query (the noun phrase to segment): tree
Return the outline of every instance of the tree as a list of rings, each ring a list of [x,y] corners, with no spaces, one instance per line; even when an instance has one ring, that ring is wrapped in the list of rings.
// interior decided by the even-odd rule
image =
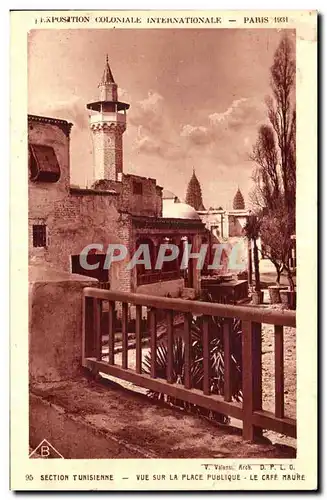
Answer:
[[[269,124],[262,125],[259,129],[257,141],[254,146],[250,159],[256,163],[253,178],[255,186],[251,196],[254,207],[261,221],[260,236],[263,244],[266,249],[266,255],[275,266],[277,274],[277,283],[279,283],[281,273],[285,268],[288,274],[291,290],[294,286],[288,259],[291,246],[291,235],[295,233],[296,170],[296,123],[295,100],[295,68],[294,47],[289,37],[284,35],[275,53],[274,60],[271,70],[271,81],[272,95],[266,99]]]
[[[257,141],[253,148],[253,152],[250,158],[258,165],[254,172],[252,177],[255,183],[255,187],[251,194],[251,197],[257,210],[261,211],[266,208],[273,209],[280,204],[282,186],[281,186],[278,162],[278,152],[274,132],[271,126],[267,125],[262,125],[259,129]]]
[[[263,217],[261,222],[260,231],[261,238],[267,246],[266,255],[275,265],[277,273],[277,283],[279,283],[282,270],[286,270],[290,288],[292,291],[295,288],[292,269],[289,264],[289,257],[292,245],[291,237],[293,233],[293,222],[290,217],[289,213],[285,211],[283,207],[279,207],[279,209],[275,209]]]
[[[295,101],[295,70],[296,70],[293,45],[287,35],[284,35],[276,51],[274,58],[274,62],[271,68],[271,85],[274,98],[268,97],[267,102],[269,120],[276,134],[280,153],[280,165],[285,206],[292,209],[295,205],[295,178],[296,174],[295,169],[295,130],[296,124]]]
[[[260,293],[261,289],[260,281],[259,262],[259,254],[258,250],[257,241],[259,237],[261,222],[258,216],[254,215],[250,215],[244,229],[245,234],[249,241],[253,242],[253,255],[255,275],[255,291]]]

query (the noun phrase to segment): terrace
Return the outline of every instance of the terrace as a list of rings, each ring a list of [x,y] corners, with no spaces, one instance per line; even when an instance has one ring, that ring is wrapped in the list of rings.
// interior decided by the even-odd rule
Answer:
[[[30,445],[36,446],[42,437],[47,439],[67,458],[186,457],[295,457],[296,430],[295,409],[289,402],[288,394],[295,389],[295,373],[289,373],[289,344],[295,341],[295,312],[262,308],[230,305],[125,293],[99,289],[96,280],[76,275],[45,271],[37,270],[31,273],[30,362]],[[223,347],[223,386],[220,392],[215,390],[215,377],[211,368],[212,317],[221,320]],[[242,396],[238,401],[234,398],[233,345],[233,323],[236,317],[241,322]],[[202,375],[195,385],[193,376],[194,344],[192,318],[199,319],[202,351],[199,363]],[[183,378],[177,380],[173,353],[176,339],[180,339],[184,350]],[[163,374],[158,362],[158,354],[162,341],[167,348],[167,365]],[[211,414],[224,415],[231,420],[227,426],[211,418]],[[109,311],[105,330],[101,324],[104,310]],[[149,391],[162,396],[158,399],[148,397]],[[146,370],[146,357],[151,364]],[[278,440],[288,447],[277,445]],[[275,439],[282,434],[286,439]]]

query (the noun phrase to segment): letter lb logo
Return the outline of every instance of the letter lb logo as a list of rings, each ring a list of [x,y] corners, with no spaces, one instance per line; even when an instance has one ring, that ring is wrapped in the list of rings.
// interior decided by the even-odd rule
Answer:
[[[64,457],[45,439],[30,453],[29,458],[40,458],[45,459],[49,458],[51,459],[55,458],[59,458],[63,459]]]
[[[44,444],[40,447],[41,457],[44,458],[48,458],[49,455],[50,457],[50,447],[48,445]]]

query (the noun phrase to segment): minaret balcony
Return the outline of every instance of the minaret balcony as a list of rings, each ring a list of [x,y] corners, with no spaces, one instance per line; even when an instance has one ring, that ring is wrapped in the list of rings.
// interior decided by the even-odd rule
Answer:
[[[125,125],[126,123],[126,117],[125,113],[118,113],[102,112],[104,113],[99,113],[90,116],[90,125],[94,125],[102,123],[102,124],[106,123],[110,124],[111,123],[115,123]]]

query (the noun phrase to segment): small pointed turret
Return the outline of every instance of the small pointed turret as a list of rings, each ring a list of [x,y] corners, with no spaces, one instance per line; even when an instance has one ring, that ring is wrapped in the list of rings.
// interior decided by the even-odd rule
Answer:
[[[200,184],[197,178],[195,173],[195,169],[193,167],[193,174],[190,180],[187,188],[186,199],[186,203],[193,207],[195,210],[200,211],[204,211],[205,209],[202,199],[202,192]]]
[[[109,61],[108,54],[106,56],[106,63],[102,79],[99,85],[99,87],[106,84],[115,84],[114,78],[110,67],[109,65]]]
[[[238,186],[238,189],[234,197],[233,204],[233,209],[236,210],[243,210],[245,209],[245,205],[244,198]]]
[[[109,63],[108,55],[106,55],[106,61],[104,70],[102,78],[98,86],[100,90],[100,101],[117,101],[118,99],[117,89],[117,85],[114,80],[114,79]]]

